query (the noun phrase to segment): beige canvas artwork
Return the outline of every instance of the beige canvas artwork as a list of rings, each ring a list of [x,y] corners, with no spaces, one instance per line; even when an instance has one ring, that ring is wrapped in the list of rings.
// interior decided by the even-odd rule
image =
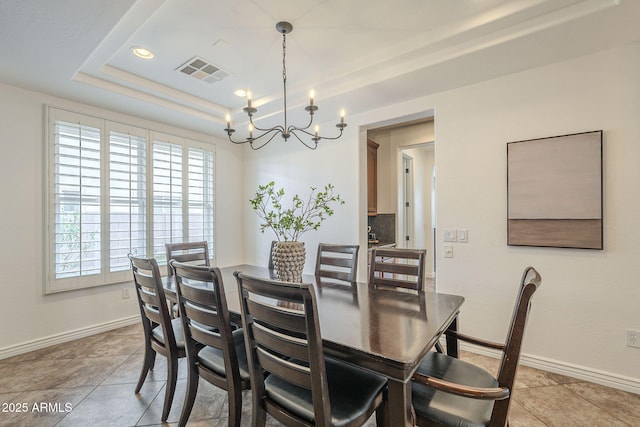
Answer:
[[[508,193],[508,244],[513,245],[602,249],[602,131],[591,132],[531,140],[507,143],[508,175],[507,181]]]

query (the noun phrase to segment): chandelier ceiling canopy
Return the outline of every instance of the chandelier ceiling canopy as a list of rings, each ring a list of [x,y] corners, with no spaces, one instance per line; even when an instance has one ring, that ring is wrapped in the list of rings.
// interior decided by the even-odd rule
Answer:
[[[250,91],[246,92],[247,106],[242,109],[248,115],[249,121],[248,137],[244,139],[234,139],[233,135],[236,131],[231,125],[231,119],[229,114],[227,114],[225,131],[228,136],[230,141],[236,144],[240,144],[249,143],[252,149],[256,150],[265,146],[279,134],[286,141],[292,136],[308,148],[316,150],[319,140],[335,140],[341,137],[344,129],[347,125],[344,120],[344,111],[341,112],[339,121],[336,125],[339,131],[337,135],[332,137],[320,136],[317,124],[313,133],[309,130],[313,124],[314,114],[318,109],[318,106],[314,104],[314,96],[313,92],[310,93],[309,104],[305,108],[309,115],[309,119],[306,125],[302,127],[295,126],[288,123],[287,116],[287,90],[286,85],[287,81],[286,66],[286,35],[293,31],[293,26],[288,22],[283,21],[276,24],[276,30],[283,35],[282,48],[283,105],[284,121],[282,125],[278,125],[270,128],[261,128],[255,124],[253,118],[255,113],[257,113],[257,108],[252,106],[252,95]]]

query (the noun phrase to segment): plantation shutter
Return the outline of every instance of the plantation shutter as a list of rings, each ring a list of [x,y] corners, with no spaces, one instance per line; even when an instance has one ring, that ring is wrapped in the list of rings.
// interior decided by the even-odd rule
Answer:
[[[146,156],[146,131],[134,129],[127,131],[110,131],[109,136],[109,269],[111,273],[122,271],[129,273],[130,263],[127,255],[130,253],[137,256],[146,256],[147,238],[147,209]]]
[[[189,219],[188,230],[189,241],[207,241],[209,248],[214,248],[213,241],[213,229],[214,225],[213,220],[214,215],[213,211],[214,205],[213,178],[214,174],[213,167],[213,152],[194,148],[190,148],[188,158],[188,217]]]
[[[92,125],[62,120],[55,120],[54,125],[53,161],[52,194],[53,209],[52,238],[53,248],[50,272],[52,279],[59,280],[62,288],[74,288],[100,281],[93,277],[101,274],[101,228],[102,224],[101,209],[101,129],[99,123]]]
[[[153,148],[153,255],[161,265],[167,263],[165,245],[167,243],[179,243],[183,241],[183,149],[181,145],[169,142],[154,140]]]

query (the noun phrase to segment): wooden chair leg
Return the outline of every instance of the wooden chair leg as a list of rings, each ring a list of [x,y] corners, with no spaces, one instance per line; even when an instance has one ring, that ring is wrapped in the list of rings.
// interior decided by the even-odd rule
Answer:
[[[260,400],[259,396],[256,396],[256,393],[252,393],[252,427],[265,427],[266,421],[266,411],[261,407]]]
[[[177,382],[178,359],[174,357],[168,357],[167,363],[168,369],[167,376],[167,380],[164,403],[161,421],[165,422],[167,420],[171,407],[174,395]]]
[[[376,427],[389,427],[388,412],[388,398],[386,390],[384,390],[383,400],[379,407],[376,410]]]
[[[154,364],[156,355],[156,353],[149,345],[145,349],[143,364],[140,374],[138,382],[135,389],[135,394],[139,393],[144,383],[146,378],[149,371],[153,369]]]
[[[242,391],[238,386],[238,388],[231,386],[228,391],[228,426],[240,427],[241,416],[242,408]]]
[[[192,410],[196,397],[198,388],[199,380],[199,376],[197,372],[195,367],[190,367],[187,382],[187,390],[178,426],[182,427],[186,426],[188,420]]]

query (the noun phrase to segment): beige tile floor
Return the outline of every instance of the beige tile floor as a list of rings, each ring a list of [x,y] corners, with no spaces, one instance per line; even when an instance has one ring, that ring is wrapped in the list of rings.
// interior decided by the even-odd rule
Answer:
[[[148,377],[139,395],[133,393],[142,361],[142,329],[138,326],[131,326],[25,354],[0,361],[0,426],[47,426],[159,426],[165,384],[166,364],[163,357],[158,356],[156,368]],[[566,377],[529,368],[523,366],[519,371],[510,420],[511,426],[640,426],[640,396]],[[190,420],[189,426],[226,426],[226,394],[203,381]],[[186,368],[182,360],[178,385],[168,425],[177,425],[186,385]],[[498,364],[495,359],[464,352],[461,356],[493,372]],[[250,392],[244,395],[243,426],[250,426]],[[269,419],[268,426],[280,426],[273,419]],[[367,427],[375,426],[373,419],[367,423]]]

